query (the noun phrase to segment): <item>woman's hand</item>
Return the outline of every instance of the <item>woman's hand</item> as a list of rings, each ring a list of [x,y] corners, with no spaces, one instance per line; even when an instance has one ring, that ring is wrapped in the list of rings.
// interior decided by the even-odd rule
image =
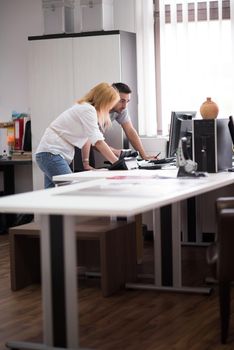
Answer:
[[[89,160],[87,157],[85,160],[84,158],[82,162],[83,164],[83,169],[87,171],[90,170],[94,170],[94,168],[93,167],[89,165]]]
[[[85,171],[94,170],[96,169],[94,168],[88,164],[83,163],[83,167]]]
[[[108,146],[104,140],[98,140],[95,144],[95,145],[98,150],[106,159],[107,160],[112,163],[116,162],[118,159],[118,158],[113,152],[109,146]]]

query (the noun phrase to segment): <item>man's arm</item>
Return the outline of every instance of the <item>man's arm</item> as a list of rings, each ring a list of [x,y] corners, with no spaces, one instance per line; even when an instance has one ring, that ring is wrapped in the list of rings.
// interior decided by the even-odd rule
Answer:
[[[133,126],[131,121],[127,121],[129,122],[126,122],[121,125],[128,139],[135,150],[138,151],[141,157],[146,160],[155,157],[151,157],[147,155],[145,151],[139,136],[137,132]]]

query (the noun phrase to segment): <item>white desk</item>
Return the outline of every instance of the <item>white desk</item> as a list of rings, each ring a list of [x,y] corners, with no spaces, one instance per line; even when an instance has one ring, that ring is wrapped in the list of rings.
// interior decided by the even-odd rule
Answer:
[[[179,201],[234,183],[234,173],[228,173],[210,174],[208,178],[190,179],[176,179],[176,171],[151,171],[135,170],[119,172],[106,172],[108,179],[104,179],[100,172],[100,179],[44,190],[13,195],[0,198],[0,212],[7,213],[33,213],[40,214],[42,231],[41,240],[42,286],[43,312],[44,318],[43,322],[44,344],[40,347],[36,344],[30,344],[9,342],[8,346],[12,348],[43,349],[79,349],[78,324],[76,265],[75,236],[74,228],[75,216],[123,216],[127,217],[151,210],[155,210],[155,240],[160,242],[161,236],[157,237],[160,227],[160,221],[159,208],[172,204],[172,218],[179,218]],[[185,290],[181,283],[180,231],[171,222],[174,230],[172,238],[173,272],[173,280],[172,287],[164,287],[169,289],[174,288],[181,291]],[[156,244],[155,257],[156,276],[155,285],[141,288],[153,288],[162,287],[160,266],[160,244]],[[99,172],[95,170],[94,175],[90,172],[70,175],[81,178],[97,176]],[[158,175],[172,178],[157,178]],[[118,179],[117,177],[122,175],[128,177]]]
[[[181,201],[192,198],[197,195],[212,191],[233,183],[233,177],[230,173],[209,174],[207,178],[176,179],[177,169],[165,170],[143,170],[119,171],[97,170],[79,173],[75,173],[66,175],[55,176],[54,180],[58,182],[83,181],[92,179],[104,178],[108,179],[122,177],[122,184],[132,184],[138,182],[142,184],[142,188],[135,186],[133,196],[142,198],[143,197],[153,196],[155,201],[153,211],[154,250],[154,284],[127,284],[127,288],[148,289],[189,292],[210,293],[210,288],[193,288],[182,286],[181,261],[181,224],[180,219]],[[113,192],[113,196],[118,196],[118,194]]]

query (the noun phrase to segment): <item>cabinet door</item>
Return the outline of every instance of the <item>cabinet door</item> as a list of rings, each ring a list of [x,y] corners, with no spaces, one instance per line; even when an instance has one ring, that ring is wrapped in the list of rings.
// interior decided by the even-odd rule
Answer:
[[[74,66],[74,77],[75,95],[79,98],[81,97],[95,85],[101,82],[105,82],[112,83],[121,81],[121,60],[120,37],[119,33],[114,35],[105,35],[74,38],[73,48]],[[117,148],[121,148],[123,143],[122,129],[115,121],[111,128],[106,132],[105,137],[106,142],[110,145]],[[101,166],[104,158],[97,154],[95,156],[95,161],[97,166]]]
[[[101,35],[97,36],[91,36],[74,38],[73,41],[74,69],[74,79],[75,93],[78,98],[82,96],[95,85],[101,82],[106,82],[111,83],[117,81],[121,78],[121,64],[120,41],[120,35]]]
[[[30,76],[29,87],[31,116],[32,136],[32,151],[34,153],[43,134],[46,128],[49,124],[54,119],[74,102],[73,83],[72,47],[72,39],[68,38],[65,39],[33,40],[29,42],[29,78]],[[34,161],[33,168],[33,185],[34,189],[43,188],[43,177],[41,172],[35,164]]]

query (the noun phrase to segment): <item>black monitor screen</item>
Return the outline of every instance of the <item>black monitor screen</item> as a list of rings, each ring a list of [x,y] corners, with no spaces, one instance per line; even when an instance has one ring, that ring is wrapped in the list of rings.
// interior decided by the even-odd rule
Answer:
[[[192,157],[192,119],[196,117],[196,113],[195,111],[187,112],[173,112],[175,111],[171,112],[171,120],[170,127],[169,140],[168,157],[172,157],[176,156],[176,152],[178,147],[179,141],[181,137],[187,137],[187,142],[188,152],[191,159]]]

